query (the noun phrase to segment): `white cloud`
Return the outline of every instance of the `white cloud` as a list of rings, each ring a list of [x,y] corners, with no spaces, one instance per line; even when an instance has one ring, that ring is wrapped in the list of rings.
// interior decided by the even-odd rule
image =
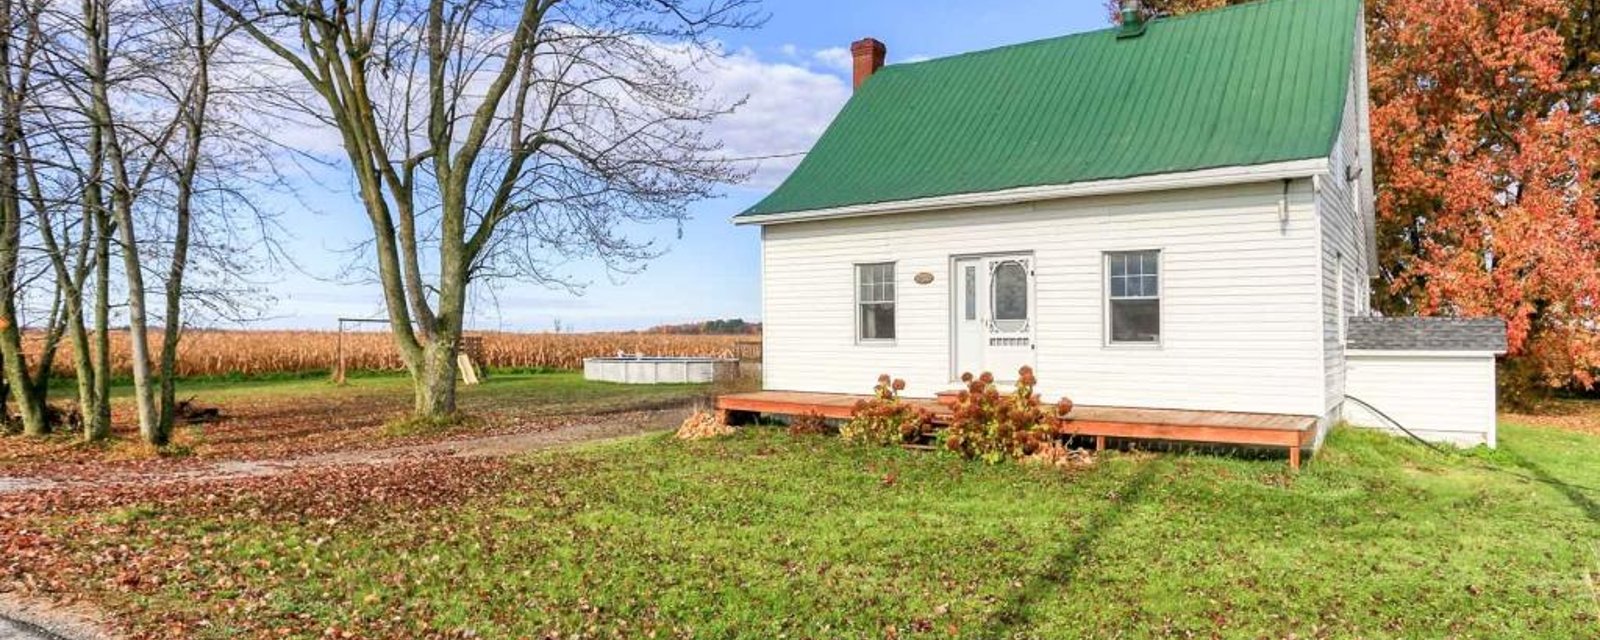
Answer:
[[[740,161],[736,166],[754,171],[743,187],[763,191],[776,186],[802,159],[795,153],[808,151],[851,94],[847,78],[833,71],[849,72],[850,54],[843,46],[811,52],[788,43],[764,58],[748,48],[711,58],[691,61],[687,55],[668,54],[694,82],[708,90],[708,103],[729,104],[745,100],[734,112],[716,119],[709,127],[708,136],[723,143],[723,157],[734,159],[783,155],[788,157],[756,161]],[[303,89],[294,95],[298,100],[288,104],[260,104],[243,116],[262,131],[270,131],[279,145],[338,162],[343,162],[342,140],[337,132],[314,116],[323,110],[318,98]],[[256,84],[269,83],[297,87],[302,80],[286,65],[247,41],[246,52],[256,62],[236,71]]]
[[[825,68],[845,73],[852,71],[853,59],[851,52],[846,47],[831,47],[813,52],[812,58]]]
[[[825,129],[850,95],[850,89],[842,77],[794,64],[764,61],[748,50],[742,50],[701,68],[704,82],[720,100],[748,99],[735,112],[717,120],[711,127],[711,135],[724,143],[726,157],[737,158],[776,155],[807,151]],[[759,189],[774,187],[799,163],[799,156],[758,162],[747,186]]]

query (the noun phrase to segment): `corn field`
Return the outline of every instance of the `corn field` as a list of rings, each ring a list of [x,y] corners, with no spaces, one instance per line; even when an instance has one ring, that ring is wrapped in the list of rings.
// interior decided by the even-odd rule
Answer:
[[[482,366],[493,368],[518,368],[581,369],[583,358],[623,353],[662,356],[733,356],[735,343],[753,336],[709,335],[681,335],[642,333],[538,333],[472,332],[467,335],[482,337]],[[328,371],[334,368],[338,350],[339,333],[332,331],[248,331],[192,330],[185,333],[179,347],[178,376],[255,375]],[[343,339],[348,370],[353,371],[399,371],[404,367],[390,333],[369,331],[346,332]],[[111,336],[113,375],[126,376],[131,370],[128,334],[118,331]],[[70,343],[63,344],[53,362],[53,374],[65,377],[74,375]],[[31,350],[36,353],[40,336],[29,335]],[[152,347],[159,345],[159,332],[152,332]]]

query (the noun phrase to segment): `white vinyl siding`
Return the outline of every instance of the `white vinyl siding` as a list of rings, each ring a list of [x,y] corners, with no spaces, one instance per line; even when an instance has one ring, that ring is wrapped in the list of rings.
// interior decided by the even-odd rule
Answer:
[[[1495,358],[1493,354],[1438,354],[1395,352],[1354,352],[1349,356],[1347,388],[1348,395],[1367,402],[1423,439],[1465,446],[1484,444],[1493,447],[1496,443]],[[1349,402],[1344,409],[1345,419],[1354,425],[1385,429],[1400,435],[1404,434],[1357,402]]]
[[[1339,136],[1329,159],[1328,175],[1319,182],[1317,201],[1323,276],[1322,281],[1322,349],[1324,380],[1324,426],[1338,420],[1344,403],[1346,369],[1344,329],[1349,315],[1366,315],[1370,307],[1369,259],[1373,249],[1369,246],[1373,216],[1369,163],[1363,156],[1369,146],[1363,140],[1364,123],[1363,102],[1356,99],[1366,88],[1364,62],[1358,60],[1353,69]],[[1357,174],[1354,180],[1349,179],[1353,170]]]
[[[964,284],[952,261],[953,256],[1032,252],[1039,389],[1050,400],[1065,394],[1082,404],[1323,415],[1318,242],[1310,179],[1290,183],[1287,220],[1279,217],[1285,186],[1279,181],[1221,187],[1077,198],[1024,204],[777,224],[763,228],[764,371],[766,389],[867,394],[880,373],[906,378],[909,396],[926,397],[955,386],[952,379],[952,295]],[[1124,349],[1105,345],[1105,252],[1142,251],[1160,248],[1161,349]],[[847,327],[856,319],[855,296],[848,288],[856,263],[893,260],[902,279],[896,295],[896,339],[892,346],[858,344]],[[933,274],[929,284],[914,284],[910,274]]]

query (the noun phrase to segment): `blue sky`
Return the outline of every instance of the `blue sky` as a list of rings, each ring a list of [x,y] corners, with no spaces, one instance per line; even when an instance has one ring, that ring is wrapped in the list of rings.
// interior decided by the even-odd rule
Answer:
[[[722,34],[729,60],[706,73],[717,92],[728,97],[750,96],[746,107],[717,128],[731,158],[805,151],[848,96],[848,43],[870,35],[887,43],[889,64],[970,51],[1104,27],[1107,21],[1102,0],[1033,0],[998,2],[959,0],[882,1],[814,0],[766,0],[764,7],[771,17],[762,29]],[[581,295],[526,284],[503,283],[493,291],[478,290],[469,313],[471,329],[550,330],[558,320],[565,329],[588,331],[644,328],[654,324],[726,317],[759,318],[759,230],[731,225],[728,218],[766,194],[792,167],[792,161],[763,162],[748,183],[726,188],[723,197],[695,204],[680,237],[674,228],[641,229],[638,234],[656,238],[668,252],[637,274],[614,278],[596,264],[569,265],[568,274],[589,284]],[[260,327],[331,328],[336,317],[381,317],[383,311],[377,285],[340,275],[348,257],[340,252],[370,234],[350,184],[336,178],[298,186],[296,198],[275,198],[288,234],[282,243],[297,264],[281,268],[262,285],[275,301]]]

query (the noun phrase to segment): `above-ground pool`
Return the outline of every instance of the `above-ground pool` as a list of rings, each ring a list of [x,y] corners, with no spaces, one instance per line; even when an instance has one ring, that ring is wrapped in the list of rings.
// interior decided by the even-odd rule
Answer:
[[[631,384],[686,383],[706,383],[736,377],[740,362],[732,358],[691,357],[619,356],[613,357],[585,358],[583,362],[584,379],[589,380]]]

